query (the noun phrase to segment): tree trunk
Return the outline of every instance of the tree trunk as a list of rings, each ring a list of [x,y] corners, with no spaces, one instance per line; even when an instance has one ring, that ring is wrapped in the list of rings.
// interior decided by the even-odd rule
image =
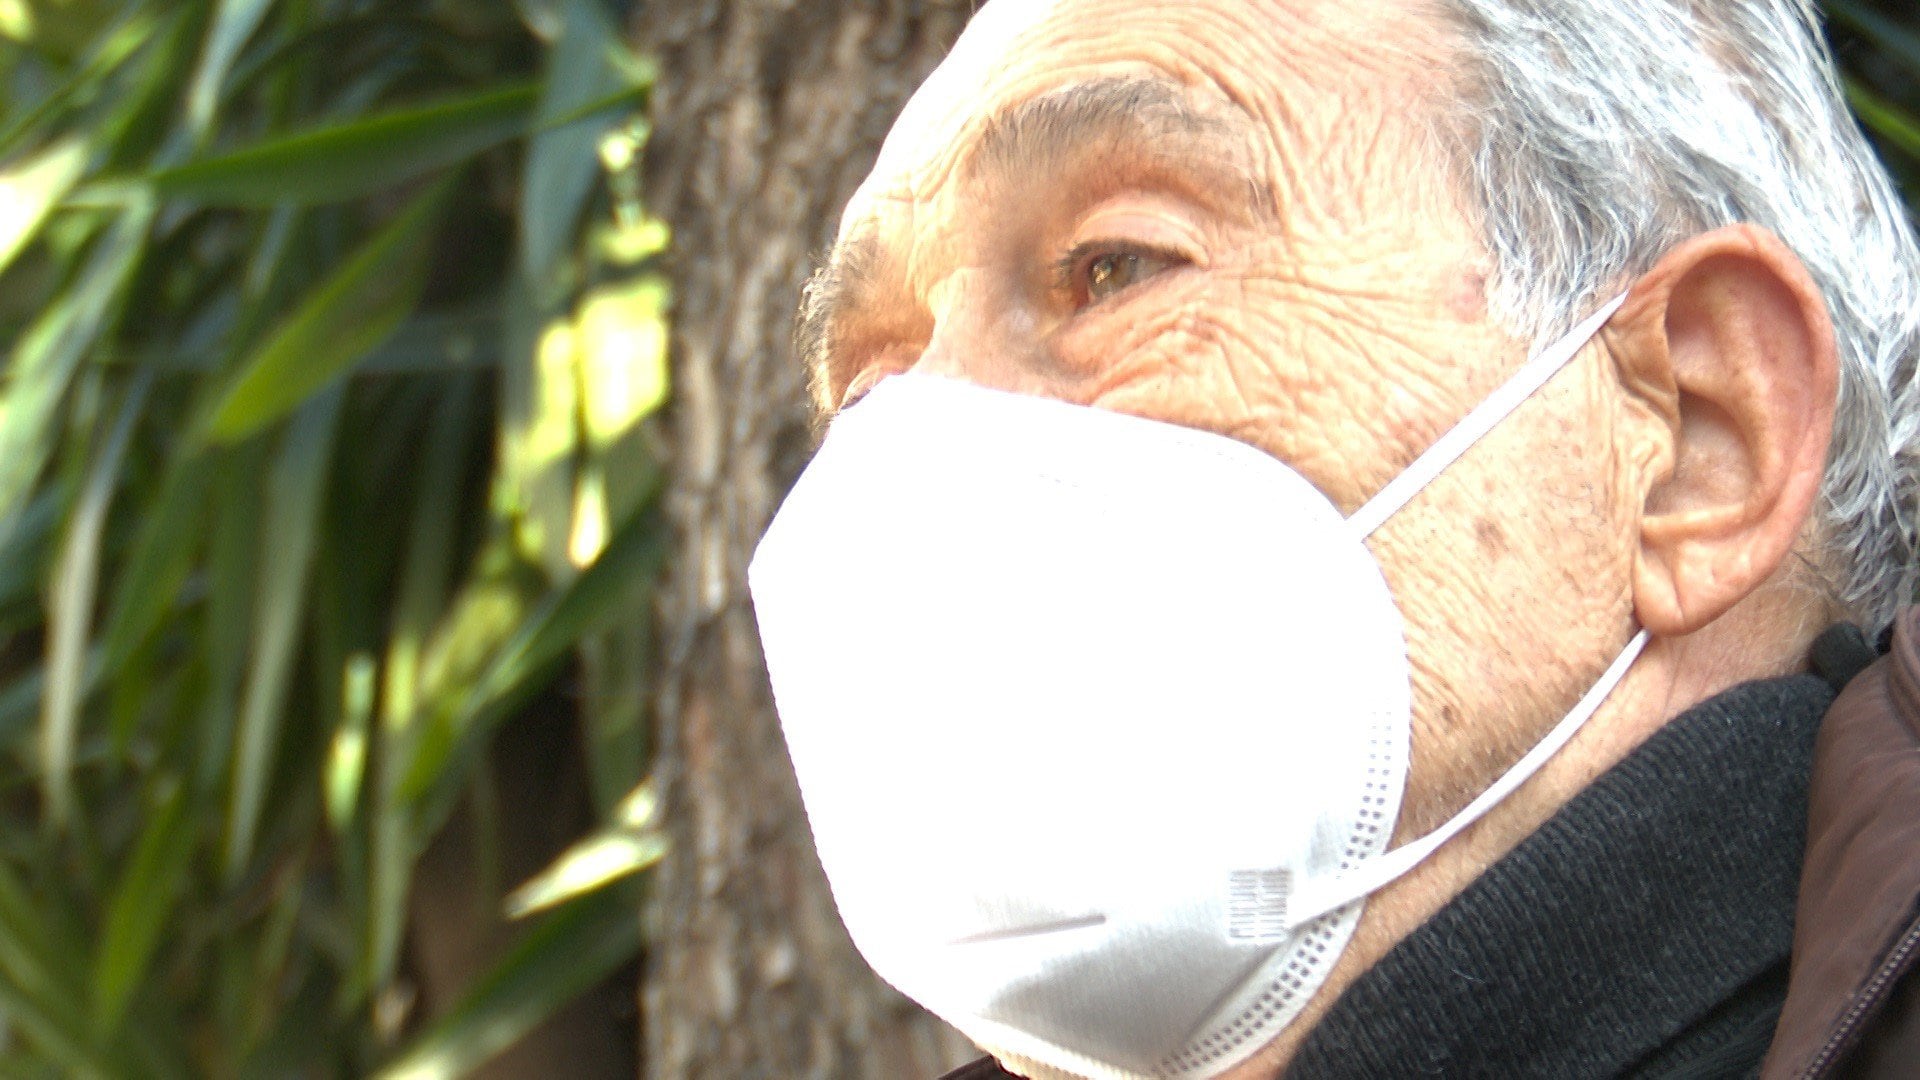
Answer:
[[[644,191],[674,231],[674,368],[669,505],[678,533],[678,557],[663,586],[656,759],[674,848],[653,875],[642,1011],[646,1075],[657,1078],[911,1080],[934,1077],[971,1054],[966,1042],[876,980],[848,943],[818,867],[773,711],[743,578],[746,560],[809,448],[802,376],[787,348],[793,313],[813,255],[830,242],[841,209],[906,96],[949,46],[973,6],[964,0],[655,0],[636,9],[637,43],[661,61]]]

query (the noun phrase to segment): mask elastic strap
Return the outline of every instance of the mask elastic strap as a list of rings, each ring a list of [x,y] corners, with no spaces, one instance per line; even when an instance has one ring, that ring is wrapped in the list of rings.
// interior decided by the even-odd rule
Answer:
[[[1627,299],[1624,292],[1602,306],[1547,349],[1533,356],[1511,377],[1346,520],[1362,539],[1372,533],[1517,407],[1560,371]]]
[[[1287,900],[1286,922],[1290,930],[1368,895],[1406,873],[1527,781],[1578,732],[1620,681],[1650,639],[1647,630],[1639,629],[1606,671],[1566,717],[1511,768],[1455,816],[1429,834],[1375,858],[1369,859],[1336,877],[1303,883]]]
[[[1371,894],[1410,870],[1524,784],[1578,732],[1622,679],[1650,638],[1641,628],[1578,703],[1542,740],[1460,812],[1429,834],[1357,866],[1333,878],[1305,882],[1287,898],[1286,922],[1290,930]],[[1361,538],[1368,536],[1568,363],[1627,299],[1624,292],[1596,310],[1553,345],[1542,350],[1347,520]]]

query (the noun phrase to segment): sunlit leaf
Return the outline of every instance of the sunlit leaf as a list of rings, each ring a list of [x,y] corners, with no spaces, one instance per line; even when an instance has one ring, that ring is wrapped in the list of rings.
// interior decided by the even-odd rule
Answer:
[[[0,0],[0,37],[23,43],[31,41],[36,30],[34,13],[24,0]]]
[[[658,788],[652,779],[642,782],[626,793],[613,807],[607,818],[614,827],[631,831],[644,830],[656,824],[661,810]]]
[[[582,304],[577,325],[576,357],[579,367],[585,434],[591,447],[602,450],[622,437],[665,402],[669,387],[667,314],[670,294],[664,277],[649,275],[596,290]]]
[[[0,170],[0,271],[4,270],[24,246],[31,240],[50,211],[69,191],[85,170],[91,151],[85,137],[69,136],[50,145],[31,157]]]
[[[176,162],[189,148],[182,131],[173,124],[182,82],[195,47],[195,5],[170,4],[169,21],[162,24],[154,41],[126,67],[129,78],[116,84],[100,99],[105,112],[91,126],[104,157],[102,169],[111,172],[123,170],[136,161],[149,170]]]
[[[10,31],[7,35],[29,44],[37,51],[67,61],[83,51],[89,40],[112,19],[118,5],[107,0],[59,0],[53,4],[45,0],[26,0],[7,5],[10,15],[6,21]]]
[[[662,405],[667,395],[667,284],[660,276],[645,272],[601,286],[580,303],[576,353],[583,404],[581,422],[585,452],[579,473],[571,557],[581,566],[598,557],[609,522],[627,519],[647,498],[658,471],[642,436],[640,422]],[[643,606],[613,615],[609,628],[582,639],[577,647],[581,722],[588,745],[594,804],[604,805],[635,782],[644,756],[649,684],[650,622]],[[630,235],[648,231],[643,221],[618,229]],[[656,234],[656,253],[665,241],[663,228]],[[640,250],[638,243],[627,245],[629,252]]]
[[[365,777],[375,693],[377,669],[372,657],[364,653],[355,653],[347,662],[341,695],[341,718],[335,730],[325,768],[324,782],[327,819],[336,835],[342,835],[351,823]]]
[[[416,304],[425,281],[431,247],[428,238],[450,189],[445,181],[418,196],[381,231],[370,239],[292,314],[246,362],[209,421],[209,434],[219,442],[236,442],[282,416],[354,364],[398,326]]]
[[[336,202],[386,187],[458,162],[526,131],[533,121],[539,92],[535,86],[520,84],[445,101],[342,122],[190,163],[154,175],[150,181],[162,192],[210,202],[255,206]]]
[[[532,311],[523,289],[515,289],[509,302],[508,345],[500,372],[502,403],[500,419],[501,460],[498,496],[512,501],[500,508],[501,516],[516,523],[520,549],[557,579],[564,579],[573,570],[568,558],[566,524],[571,518],[574,489],[574,467],[580,439],[577,334],[570,319],[556,319],[533,334]]]
[[[490,701],[508,697],[532,672],[554,661],[578,638],[601,627],[607,614],[615,609],[640,586],[648,584],[664,555],[667,532],[663,519],[643,510],[622,526],[598,560],[531,617],[480,682],[475,700]]]
[[[583,466],[578,479],[567,548],[568,560],[577,568],[584,568],[597,560],[605,547],[611,526],[604,471],[599,462],[589,461]]]
[[[91,468],[72,518],[56,570],[50,606],[47,683],[42,715],[40,749],[48,824],[64,829],[71,811],[71,773],[80,712],[87,687],[88,642],[98,581],[101,536],[134,425],[145,402],[150,378],[142,378],[130,391]]]
[[[421,669],[426,644],[437,620],[446,609],[455,554],[457,516],[455,509],[478,418],[472,380],[452,383],[437,405],[417,457],[421,495],[412,512],[405,559],[399,575],[383,698],[385,737],[396,738],[413,719],[419,705]],[[403,753],[403,746],[389,746],[388,753]]]
[[[416,855],[415,806],[398,796],[399,781],[411,764],[421,703],[429,638],[446,607],[455,538],[453,505],[477,420],[471,385],[463,381],[438,404],[427,434],[420,477],[423,495],[413,513],[394,615],[394,626],[384,666],[379,742],[381,770],[371,813],[367,968],[372,986],[386,985],[397,963],[410,868]]]
[[[666,223],[656,218],[641,217],[631,222],[620,222],[595,232],[592,241],[599,256],[615,266],[632,267],[665,251],[669,245],[672,233]]]
[[[586,119],[540,132],[531,139],[520,197],[520,270],[530,288],[548,293],[558,281],[555,265],[572,237],[583,206],[599,171],[593,149],[609,119]],[[549,51],[540,107],[541,117],[551,119],[623,89],[626,76],[609,61],[610,51],[621,47],[619,34],[599,0],[562,0],[553,7],[561,25],[553,50]]]
[[[0,156],[11,156],[28,139],[37,135],[69,111],[90,103],[102,90],[112,74],[150,40],[165,20],[157,12],[141,7],[129,11],[121,23],[103,35],[88,57],[79,64],[68,78],[33,106],[0,125]]]
[[[227,74],[240,50],[254,33],[273,0],[219,0],[217,10],[207,31],[203,53],[188,90],[186,101],[187,120],[195,142],[201,142],[211,129]]]
[[[635,898],[628,891],[616,888],[596,891],[547,915],[450,1014],[435,1024],[399,1058],[377,1075],[378,1080],[454,1080],[487,1061],[568,1002],[625,964],[639,949],[640,931]]]
[[[505,902],[508,916],[515,920],[560,905],[657,863],[666,851],[666,837],[659,829],[660,798],[653,780],[644,780],[610,806],[605,828],[568,848],[551,865],[517,888]]]
[[[263,806],[305,603],[305,591],[344,393],[337,387],[315,397],[292,418],[269,478],[265,522],[265,548],[262,553],[252,657],[236,738],[225,869],[228,882],[237,880],[251,854]]]
[[[122,214],[94,246],[77,280],[22,336],[6,365],[7,380],[0,392],[0,546],[4,544],[18,524],[31,487],[55,446],[51,434],[58,407],[72,382],[75,371],[116,314],[141,253],[152,216],[151,205]]]
[[[564,904],[656,864],[667,853],[668,841],[664,832],[605,831],[573,844],[544,870],[524,883],[506,898],[504,905],[508,917],[517,919]]]
[[[464,704],[451,723],[425,733],[427,741],[420,747],[403,789],[409,799],[421,798],[437,780],[460,744],[484,733],[488,716],[500,706],[517,700],[534,678],[544,672],[582,638],[606,628],[615,616],[625,611],[636,592],[650,584],[665,557],[668,535],[663,519],[650,509],[638,512],[616,532],[599,559],[529,615],[464,697]]]

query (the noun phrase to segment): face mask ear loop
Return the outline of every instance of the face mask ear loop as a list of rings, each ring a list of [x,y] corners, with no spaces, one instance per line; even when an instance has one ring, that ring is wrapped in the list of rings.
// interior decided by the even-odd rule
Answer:
[[[1526,782],[1579,731],[1621,680],[1650,638],[1642,628],[1565,718],[1511,768],[1455,816],[1429,834],[1322,882],[1305,882],[1288,898],[1285,921],[1292,930],[1368,895],[1405,874]],[[1348,523],[1363,540],[1569,363],[1627,299],[1626,292],[1604,304],[1555,343],[1541,351],[1349,518]]]
[[[1605,672],[1567,716],[1511,768],[1454,817],[1430,833],[1323,882],[1306,882],[1287,900],[1286,921],[1290,930],[1368,895],[1406,873],[1523,784],[1576,734],[1621,680],[1649,640],[1648,631],[1639,630]]]
[[[1350,517],[1347,524],[1362,538],[1367,537],[1530,396],[1560,371],[1627,299],[1625,292],[1603,305],[1555,343],[1531,358],[1511,377]]]

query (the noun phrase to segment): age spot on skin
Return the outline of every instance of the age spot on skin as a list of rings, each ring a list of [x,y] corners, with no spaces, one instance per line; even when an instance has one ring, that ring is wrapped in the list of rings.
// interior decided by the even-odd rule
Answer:
[[[1489,558],[1497,558],[1505,555],[1508,550],[1507,540],[1502,529],[1490,519],[1481,518],[1476,521],[1475,532],[1482,554]]]
[[[1462,322],[1477,324],[1483,320],[1487,312],[1487,288],[1489,277],[1487,271],[1476,269],[1467,272],[1458,280],[1448,294],[1446,303],[1448,311]]]

